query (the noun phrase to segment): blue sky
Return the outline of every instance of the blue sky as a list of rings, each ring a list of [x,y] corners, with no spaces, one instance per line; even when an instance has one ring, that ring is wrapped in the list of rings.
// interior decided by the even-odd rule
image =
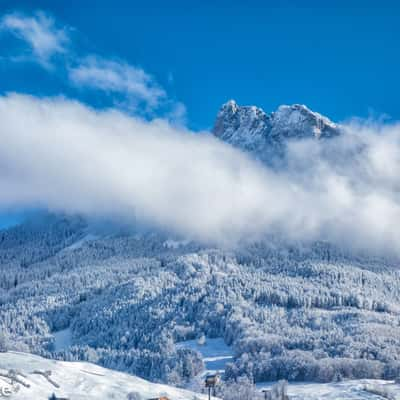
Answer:
[[[18,1],[20,11],[29,12],[40,9],[50,13],[61,24],[71,27],[75,47],[107,57],[118,57],[133,65],[138,65],[153,76],[167,92],[187,106],[189,124],[194,128],[209,128],[221,103],[232,97],[242,104],[255,104],[272,111],[281,103],[302,103],[338,121],[354,115],[364,117],[372,113],[389,115],[396,119],[400,118],[398,103],[400,59],[398,44],[400,37],[400,7],[396,1],[274,1],[218,1],[187,2],[182,1],[156,1],[96,1],[96,7],[92,2]],[[76,96],[60,77],[43,70],[34,65],[2,63],[1,91],[15,90],[34,93],[51,94],[65,93]],[[15,1],[2,1],[0,6],[4,14],[15,9]],[[8,47],[7,39],[3,37],[2,47]],[[87,94],[86,100],[93,101]]]
[[[271,112],[281,104],[302,103],[336,121],[354,117],[378,117],[386,115],[395,120],[400,119],[398,103],[400,59],[398,44],[400,37],[400,7],[396,1],[333,1],[329,2],[313,1],[191,1],[99,1],[94,2],[62,1],[20,1],[16,10],[14,1],[3,0],[0,5],[1,15],[33,16],[40,10],[51,23],[53,32],[62,31],[64,38],[60,38],[61,51],[32,54],[26,41],[6,28],[0,32],[1,68],[0,89],[2,93],[13,91],[42,96],[63,95],[80,100],[97,107],[106,107],[115,104],[129,111],[139,103],[147,118],[181,113],[190,129],[209,129],[221,104],[232,98],[240,104],[255,104]],[[142,83],[146,93],[135,87],[126,92],[119,87],[98,91],[93,82],[82,76],[81,65],[111,68],[137,80],[138,70],[146,73]]]

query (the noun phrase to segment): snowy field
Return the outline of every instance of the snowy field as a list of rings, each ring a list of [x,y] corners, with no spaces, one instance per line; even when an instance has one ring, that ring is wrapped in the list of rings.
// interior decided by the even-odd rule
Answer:
[[[335,383],[327,383],[323,384],[315,383],[289,383],[288,388],[288,394],[291,400],[380,400],[384,399],[393,400],[400,400],[400,385],[396,384],[392,381],[374,380],[367,380],[352,380]],[[260,390],[270,388],[272,383],[261,384],[261,383],[256,385]],[[381,395],[374,394],[366,390],[366,387],[380,390]],[[382,395],[384,392],[385,396]]]
[[[10,388],[10,379],[4,377],[11,370],[17,371],[18,391],[13,391],[9,398],[17,400],[47,400],[52,393],[73,400],[89,400],[128,399],[128,393],[138,393],[143,400],[164,395],[173,400],[206,400],[207,396],[165,385],[155,384],[130,375],[106,369],[89,363],[79,362],[64,362],[45,359],[34,355],[14,352],[0,353],[0,391],[5,388]],[[318,384],[314,383],[289,383],[288,388],[288,394],[291,400],[400,400],[400,385],[392,381],[372,380],[350,380],[337,383]],[[213,366],[223,366],[223,360],[233,356],[229,353],[230,349],[219,340],[209,340],[207,345],[199,346],[206,361],[209,372]],[[186,347],[197,348],[197,341],[192,341],[180,344]],[[271,387],[272,383],[256,385],[260,390]],[[366,386],[373,390],[379,389],[381,395],[371,393],[365,390]],[[47,371],[52,371],[48,378],[43,375]]]
[[[337,383],[327,383],[323,384],[315,383],[289,383],[288,388],[288,394],[292,400],[380,400],[384,399],[395,400],[400,400],[400,385],[392,381],[376,380],[349,380]],[[201,375],[202,378],[209,373],[219,372],[224,373],[226,363],[231,361],[233,357],[233,352],[231,347],[225,344],[224,340],[220,338],[211,339],[207,338],[205,344],[200,345],[197,340],[193,340],[177,343],[177,348],[187,348],[198,351],[202,356],[205,368]],[[369,392],[365,390],[366,386],[370,388],[376,388],[381,391],[385,392],[386,397]],[[260,383],[256,385],[260,390],[264,389],[268,389],[277,382],[269,382],[267,383]]]
[[[41,357],[24,353],[9,352],[0,354],[0,375],[7,375],[11,369],[17,372],[19,390],[11,394],[9,398],[15,400],[47,400],[51,394],[55,393],[58,397],[64,397],[70,400],[105,400],[112,399],[121,400],[128,399],[128,394],[134,392],[139,393],[142,399],[156,398],[163,395],[172,400],[206,400],[206,396],[165,385],[155,384],[130,375],[110,370],[86,362],[64,362],[45,359]],[[0,376],[0,391],[10,387],[10,379]],[[48,380],[43,374],[33,373],[34,371],[39,372],[52,371]],[[4,397],[0,393],[0,399]]]
[[[217,338],[211,339],[207,338],[204,344],[200,345],[197,340],[192,340],[181,342],[176,344],[177,348],[186,348],[194,350],[199,352],[202,356],[203,361],[205,365],[205,370],[202,374],[202,376],[206,375],[210,373],[220,372],[221,374],[224,372],[226,363],[232,361],[233,357],[233,352],[230,346],[226,345],[222,338]]]

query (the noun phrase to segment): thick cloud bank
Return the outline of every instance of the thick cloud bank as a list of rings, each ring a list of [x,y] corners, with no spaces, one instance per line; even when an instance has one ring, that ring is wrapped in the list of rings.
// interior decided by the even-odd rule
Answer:
[[[281,172],[274,172],[249,159],[245,155],[207,134],[197,134],[173,127],[161,120],[149,122],[131,117],[113,110],[98,112],[79,103],[62,99],[42,99],[15,94],[0,98],[0,209],[12,206],[48,208],[52,210],[122,217],[131,222],[139,219],[196,239],[228,243],[272,232],[279,232],[294,238],[321,239],[380,249],[397,248],[400,244],[399,224],[400,220],[399,171],[400,165],[400,126],[383,127],[349,126],[347,134],[340,138],[323,142],[305,141],[290,145],[288,168]]]

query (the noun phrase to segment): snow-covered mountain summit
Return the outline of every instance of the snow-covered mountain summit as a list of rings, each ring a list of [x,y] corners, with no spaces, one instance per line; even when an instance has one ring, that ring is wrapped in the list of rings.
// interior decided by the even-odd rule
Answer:
[[[282,105],[274,112],[268,114],[260,108],[253,106],[239,106],[234,100],[230,100],[222,106],[218,114],[213,131],[214,135],[222,140],[248,152],[260,159],[267,162],[283,154],[285,142],[290,139],[297,139],[314,138],[318,139],[334,137],[340,134],[340,127],[322,115],[312,111],[304,105]]]
[[[235,146],[249,150],[255,149],[264,144],[266,138],[272,127],[271,120],[271,116],[267,115],[263,110],[254,106],[238,106],[234,100],[231,100],[222,106],[218,114],[213,131],[214,135],[223,140]]]

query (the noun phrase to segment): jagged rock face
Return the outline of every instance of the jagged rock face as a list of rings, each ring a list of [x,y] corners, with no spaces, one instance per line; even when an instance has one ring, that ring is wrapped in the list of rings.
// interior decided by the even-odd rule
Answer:
[[[265,113],[262,109],[254,106],[238,106],[235,101],[231,100],[223,105],[218,114],[213,131],[214,135],[222,140],[250,153],[257,158],[269,163],[283,156],[287,140],[295,140],[309,138],[323,139],[337,136],[340,132],[340,127],[325,117],[312,111],[305,106],[296,104],[291,106],[283,105],[279,107],[277,111],[270,114]]]
[[[271,114],[272,125],[271,134],[272,136],[281,135],[287,138],[294,139],[298,139],[314,137],[318,139],[323,138],[327,138],[335,136],[339,134],[339,127],[327,118],[317,113],[312,111],[303,105],[294,104],[290,106],[284,105],[280,106],[277,111]]]
[[[257,149],[265,141],[265,134],[271,130],[271,118],[261,109],[254,106],[239,106],[232,100],[222,106],[221,110],[219,111],[213,131],[214,135],[222,140],[238,147],[242,147],[246,149]]]

